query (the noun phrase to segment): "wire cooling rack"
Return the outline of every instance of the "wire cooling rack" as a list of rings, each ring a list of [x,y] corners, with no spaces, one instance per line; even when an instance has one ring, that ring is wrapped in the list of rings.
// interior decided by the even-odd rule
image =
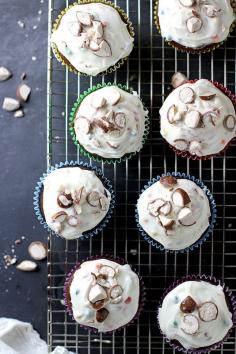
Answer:
[[[175,156],[161,138],[159,131],[159,108],[170,91],[170,80],[173,72],[180,71],[192,79],[203,77],[221,82],[235,93],[236,71],[236,37],[234,33],[222,47],[213,53],[196,56],[180,53],[166,45],[156,30],[153,20],[153,2],[149,0],[120,0],[114,2],[125,10],[134,24],[136,34],[135,48],[128,62],[114,74],[98,78],[78,77],[59,64],[52,54],[49,44],[48,53],[48,107],[47,158],[48,166],[67,160],[76,160],[93,162],[79,155],[69,135],[68,123],[69,113],[73,103],[82,91],[99,82],[115,82],[125,84],[137,91],[149,109],[151,120],[151,132],[147,143],[140,154],[125,163],[110,166],[99,164],[106,176],[113,181],[117,202],[114,217],[104,232],[90,240],[78,241],[66,241],[49,235],[48,282],[48,338],[49,348],[53,349],[58,345],[64,346],[76,353],[107,354],[128,354],[175,353],[164,341],[156,324],[156,310],[158,301],[165,287],[172,283],[176,278],[193,273],[213,275],[224,280],[232,290],[236,291],[236,159],[236,147],[234,143],[222,157],[217,157],[205,162],[188,161]],[[213,191],[218,207],[218,220],[213,236],[198,249],[193,252],[175,255],[155,250],[139,236],[134,217],[135,204],[141,189],[152,177],[170,171],[177,171],[189,173],[201,179]],[[66,273],[76,262],[88,256],[105,253],[110,253],[124,258],[135,267],[143,277],[147,288],[147,302],[145,310],[137,323],[112,335],[95,335],[81,329],[65,312],[62,302],[62,291]],[[69,5],[71,1],[59,0],[49,0],[49,43],[52,24],[62,9]],[[236,331],[226,343],[213,353],[236,353]]]

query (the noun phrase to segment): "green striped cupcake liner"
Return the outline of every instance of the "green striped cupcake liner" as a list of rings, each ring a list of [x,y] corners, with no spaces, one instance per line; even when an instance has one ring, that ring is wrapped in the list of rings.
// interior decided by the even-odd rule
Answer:
[[[146,112],[145,121],[145,128],[142,140],[142,147],[138,151],[126,154],[120,158],[105,158],[101,156],[93,154],[86,150],[77,140],[75,131],[74,126],[74,122],[76,115],[78,109],[84,99],[91,93],[108,86],[116,86],[122,90],[127,92],[133,94],[133,91],[124,85],[120,84],[108,83],[103,83],[105,84],[100,84],[93,86],[83,93],[82,93],[74,104],[71,110],[70,115],[70,119],[69,128],[72,139],[74,143],[79,149],[80,153],[96,162],[102,162],[107,164],[111,164],[120,163],[129,159],[137,154],[142,148],[145,143],[146,143],[149,132],[150,127],[150,123],[148,115],[148,111],[142,101],[141,101],[143,105]]]

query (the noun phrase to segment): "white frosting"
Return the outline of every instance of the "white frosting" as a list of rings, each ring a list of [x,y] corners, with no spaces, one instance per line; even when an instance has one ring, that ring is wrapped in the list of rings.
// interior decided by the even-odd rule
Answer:
[[[158,317],[161,330],[166,337],[171,340],[177,340],[185,349],[207,347],[220,341],[224,338],[233,324],[232,321],[232,315],[227,306],[224,293],[222,288],[220,285],[216,286],[204,281],[186,281],[178,286],[168,293],[163,302],[161,308],[159,308],[159,313]],[[186,334],[181,328],[183,324],[183,318],[185,314],[180,309],[180,304],[187,296],[191,296],[198,306],[206,302],[212,302],[218,307],[218,314],[216,319],[208,322],[205,322],[200,319],[197,307],[195,309],[191,314],[197,317],[199,322],[199,329],[195,335]]]
[[[129,153],[139,151],[142,146],[142,141],[145,129],[145,117],[147,113],[144,109],[142,103],[136,93],[131,94],[115,86],[108,86],[93,92],[84,98],[76,114],[75,129],[77,139],[84,148],[91,153],[99,155],[108,158],[119,158]],[[105,118],[105,123],[109,120],[115,129],[107,132],[102,129],[96,124],[94,124],[94,120],[105,117],[111,110],[113,116],[110,120]],[[91,125],[88,133],[80,129],[80,117],[86,117]],[[124,115],[125,119],[124,127],[121,128],[117,126],[114,119],[117,113],[121,113]],[[104,98],[106,102],[102,108],[97,109],[93,107],[93,102]],[[112,98],[116,95],[120,95],[120,99],[117,104],[112,105]]]
[[[187,7],[181,5],[180,0],[159,0],[158,10],[158,14],[161,31],[162,36],[169,41],[174,41],[186,47],[193,48],[199,48],[204,47],[213,43],[219,43],[226,39],[229,34],[230,27],[235,19],[235,16],[229,0],[206,0],[208,1],[197,0],[193,6]],[[200,29],[193,33],[189,32],[187,28],[187,21],[194,16],[193,9],[198,14],[201,22]],[[208,8],[213,9],[222,10],[216,13],[216,17],[210,17],[206,14]],[[187,0],[183,0],[184,3]]]
[[[56,45],[58,49],[79,72],[94,76],[102,72],[115,65],[120,59],[125,58],[130,54],[133,48],[133,39],[129,33],[126,25],[122,20],[117,10],[110,6],[100,3],[92,3],[90,4],[85,4],[75,5],[68,10],[63,16],[57,30],[52,35],[52,43]],[[111,55],[108,57],[100,57],[94,54],[94,52],[88,48],[81,48],[79,44],[79,36],[73,35],[69,29],[70,23],[78,23],[76,12],[83,12],[88,13],[94,16],[94,20],[102,22],[104,31],[103,39],[107,41],[111,49]]]
[[[56,169],[47,176],[44,181],[43,206],[44,216],[49,227],[61,236],[67,239],[72,239],[80,237],[85,232],[92,229],[101,222],[107,213],[109,208],[111,197],[110,192],[104,188],[103,184],[100,179],[96,176],[95,172],[77,167],[68,167],[64,168]],[[70,208],[61,208],[58,204],[57,200],[59,195],[62,193],[71,194],[73,198],[76,191],[78,191],[84,186],[80,203],[76,205],[75,202]],[[101,209],[100,205],[96,207],[92,206],[87,202],[89,193],[98,192],[105,204],[104,210]],[[62,222],[54,221],[54,215],[60,211],[68,213],[68,217]],[[78,226],[70,226],[67,221],[69,216],[75,216],[78,220]],[[103,194],[105,189],[107,197]]]
[[[112,331],[127,324],[133,319],[137,312],[139,305],[139,300],[140,290],[139,279],[136,273],[133,272],[128,264],[124,265],[119,265],[118,263],[104,259],[100,259],[98,260],[88,261],[84,262],[78,270],[74,273],[73,280],[70,287],[70,293],[73,312],[73,316],[78,323],[98,329],[99,332],[105,332]],[[97,322],[96,317],[96,313],[88,299],[88,296],[91,288],[94,283],[94,278],[90,273],[98,274],[99,265],[107,265],[116,270],[116,277],[108,280],[121,286],[123,290],[122,297],[122,301],[116,304],[111,302],[109,298],[105,304],[105,308],[110,312],[104,322]]]
[[[160,181],[156,182],[142,193],[138,201],[137,207],[139,216],[139,223],[146,233],[165,247],[165,249],[174,250],[178,250],[183,249],[195,243],[202,235],[209,225],[210,210],[208,198],[206,196],[203,190],[192,181],[185,179],[177,179],[177,183],[172,190],[167,188],[160,183]],[[179,207],[174,204],[172,198],[173,192],[178,188],[180,188],[187,192],[191,200],[188,206],[191,210],[193,219],[196,223],[191,226],[184,226],[179,223],[178,218],[178,214],[182,207]],[[149,212],[149,203],[151,203],[157,199],[162,199],[171,203],[172,209],[167,218],[175,221],[175,223],[171,230],[166,230],[156,217]]]
[[[227,130],[224,125],[224,118],[230,115],[236,119],[235,109],[233,104],[230,99],[209,81],[202,78],[195,83],[187,83],[175,89],[166,99],[160,110],[161,122],[161,134],[166,141],[171,145],[176,147],[178,150],[189,151],[192,155],[205,156],[218,153],[223,150],[228,143],[235,137],[235,126],[232,131]],[[186,113],[197,110],[201,115],[201,123],[198,128],[192,128],[186,125]],[[184,104],[179,97],[180,92],[187,87],[191,88],[195,92],[195,97],[193,103]],[[176,105],[176,112],[181,115],[181,119],[172,124],[168,121],[168,112],[171,106]],[[216,113],[213,117],[214,123],[215,125],[212,124],[206,113],[211,111]],[[180,140],[184,139],[187,143],[187,147],[176,145],[176,140]],[[206,96],[210,94],[216,95],[212,99],[208,100],[201,99],[200,96]],[[191,142],[196,142],[198,143],[196,147],[190,145]]]

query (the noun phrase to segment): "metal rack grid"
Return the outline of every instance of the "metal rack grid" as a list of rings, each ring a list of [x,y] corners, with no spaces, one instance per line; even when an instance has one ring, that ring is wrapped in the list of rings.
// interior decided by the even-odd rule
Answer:
[[[225,45],[211,54],[196,56],[180,53],[166,45],[158,34],[153,21],[153,11],[154,3],[150,0],[118,0],[114,2],[125,10],[134,24],[136,35],[135,48],[128,62],[114,74],[99,78],[77,77],[59,64],[48,46],[48,104],[47,161],[49,166],[61,161],[74,159],[88,161],[88,159],[81,157],[72,142],[68,130],[68,118],[70,109],[80,92],[99,82],[114,82],[126,84],[137,91],[149,109],[151,120],[151,132],[147,143],[140,154],[129,161],[118,165],[110,166],[99,164],[106,176],[113,181],[117,202],[114,217],[104,232],[90,240],[80,241],[69,241],[49,236],[48,281],[48,338],[49,348],[53,349],[58,345],[64,346],[76,353],[106,354],[137,353],[141,354],[162,353],[168,354],[175,352],[163,341],[156,324],[156,309],[158,300],[165,287],[181,276],[192,273],[209,274],[224,280],[236,292],[236,241],[235,237],[236,225],[236,172],[235,157],[236,147],[234,143],[224,155],[205,162],[188,161],[177,157],[171,152],[160,136],[158,111],[164,99],[170,91],[170,78],[175,71],[182,71],[191,79],[203,77],[221,82],[235,93],[236,78],[236,37],[235,33],[228,40]],[[139,236],[134,219],[134,207],[141,189],[153,176],[170,171],[179,171],[189,173],[203,180],[214,194],[218,207],[218,220],[213,236],[196,251],[185,254],[169,254],[155,250]],[[108,253],[123,257],[137,269],[143,277],[147,288],[147,302],[145,310],[137,323],[112,335],[97,335],[88,333],[80,328],[65,312],[61,302],[63,283],[67,272],[76,262],[90,255]],[[49,0],[49,43],[52,24],[60,11],[72,2],[65,0]],[[212,353],[236,353],[236,330],[226,344]]]

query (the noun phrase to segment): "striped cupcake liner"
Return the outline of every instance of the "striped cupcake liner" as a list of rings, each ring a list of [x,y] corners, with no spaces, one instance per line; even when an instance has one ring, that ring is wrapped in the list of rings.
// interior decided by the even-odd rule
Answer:
[[[86,150],[79,142],[76,137],[76,133],[74,127],[74,121],[76,117],[77,110],[78,110],[83,100],[90,94],[96,91],[105,87],[111,86],[115,86],[128,93],[133,94],[133,91],[125,86],[120,84],[110,83],[106,83],[102,84],[99,84],[90,88],[79,96],[78,100],[74,103],[73,107],[70,113],[70,133],[74,144],[78,147],[80,152],[86,157],[90,158],[97,162],[102,162],[107,164],[111,164],[120,163],[129,159],[136,155],[143,147],[147,140],[149,133],[150,125],[150,121],[148,115],[148,111],[145,107],[142,101],[143,106],[146,113],[145,120],[145,128],[142,140],[142,145],[140,149],[135,152],[129,153],[120,158],[107,158],[97,155],[91,153]]]
[[[61,168],[70,167],[78,167],[93,171],[94,171],[96,175],[102,182],[105,188],[110,192],[111,196],[111,200],[108,212],[104,218],[96,227],[91,230],[85,232],[81,235],[77,237],[82,240],[84,239],[88,239],[93,236],[97,235],[106,227],[110,220],[112,216],[115,205],[115,197],[111,182],[103,174],[101,170],[96,167],[90,165],[86,163],[73,161],[67,161],[65,162],[61,162],[49,168],[47,172],[42,175],[37,183],[34,191],[33,204],[35,214],[40,223],[44,229],[54,235],[58,236],[63,237],[59,235],[48,226],[45,219],[42,209],[41,204],[41,198],[43,190],[44,181],[49,174],[57,169]]]
[[[174,151],[177,155],[178,156],[192,160],[205,161],[217,156],[223,156],[226,151],[235,139],[234,137],[219,153],[203,156],[198,156],[190,154],[190,152],[186,151],[182,151],[177,149],[173,146],[169,144],[170,149]],[[236,111],[236,96],[228,89],[218,82],[209,80],[210,82],[230,99],[233,104],[235,108],[235,113]],[[188,80],[187,83],[191,83],[192,84],[198,81],[198,79],[194,79],[196,80]]]
[[[80,5],[94,3],[101,3],[105,5],[111,6],[113,8],[118,12],[120,16],[123,21],[127,26],[128,31],[131,37],[134,38],[135,36],[134,29],[132,24],[129,18],[125,12],[118,6],[117,6],[112,2],[105,0],[78,0],[78,2],[73,3],[63,10],[61,12],[55,21],[53,25],[52,33],[53,32],[55,32],[58,28],[60,24],[62,18],[66,13],[71,8],[76,5]],[[86,73],[80,72],[69,62],[69,60],[62,55],[55,44],[53,42],[52,47],[52,49],[54,54],[56,58],[62,65],[67,67],[69,71],[82,76],[91,76],[87,74]],[[128,58],[129,57],[125,57],[125,58],[120,59],[117,63],[109,68],[103,72],[98,75],[101,75],[110,74],[114,72],[122,66]]]
[[[194,250],[204,243],[208,239],[212,233],[217,219],[217,213],[216,204],[214,199],[210,191],[203,183],[203,182],[193,176],[188,175],[184,173],[173,172],[171,173],[163,174],[154,178],[150,181],[144,187],[141,191],[140,195],[151,186],[160,180],[161,177],[170,176],[183,179],[187,179],[194,182],[195,184],[203,190],[207,197],[210,205],[211,215],[210,219],[210,223],[208,227],[201,237],[193,244],[183,249],[179,250],[171,250],[164,248],[164,246],[147,234],[142,227],[139,222],[139,217],[137,205],[135,211],[135,217],[138,229],[141,235],[144,239],[146,241],[154,247],[159,250],[168,252],[173,253],[183,253]]]
[[[226,39],[221,42],[217,43],[213,43],[209,45],[199,48],[194,48],[186,47],[174,41],[168,41],[165,37],[164,39],[167,44],[171,47],[178,50],[178,51],[193,54],[202,54],[214,51],[225,43],[231,33],[235,30],[236,24],[236,19],[232,24],[229,31],[229,34]],[[154,21],[158,31],[161,36],[161,31],[158,13],[159,1],[160,0],[155,0],[154,13]],[[231,0],[231,5],[236,16],[236,5],[235,0]]]
[[[157,321],[159,329],[165,340],[172,348],[183,353],[190,354],[206,354],[220,347],[230,336],[233,332],[233,328],[236,324],[236,301],[235,297],[230,289],[220,280],[214,277],[210,276],[203,274],[205,275],[189,275],[177,280],[173,283],[167,288],[165,289],[164,293],[161,298],[158,306],[157,317]],[[165,336],[160,327],[158,316],[159,309],[162,305],[164,299],[167,295],[170,292],[179,285],[187,281],[204,281],[216,286],[220,285],[223,289],[229,310],[232,314],[232,318],[233,326],[222,340],[216,343],[211,346],[195,349],[187,349],[182,346],[178,341],[171,340]]]
[[[76,264],[67,275],[66,278],[63,295],[64,295],[64,301],[66,308],[67,313],[71,316],[73,320],[75,320],[73,316],[72,305],[70,299],[69,291],[71,283],[72,282],[74,273],[80,268],[81,264],[87,261],[91,261],[101,259],[105,259],[116,262],[121,265],[128,264],[124,259],[107,254],[103,255],[91,256],[84,260]],[[139,274],[134,267],[129,264],[133,272],[134,272],[138,275],[140,282],[140,289],[139,306],[135,315],[131,321],[125,325],[118,328],[112,331],[106,332],[106,334],[110,334],[119,331],[128,326],[132,324],[138,319],[144,308],[146,301],[146,289],[142,278]],[[97,329],[92,327],[79,324],[80,327],[85,329],[93,333],[98,333]]]

